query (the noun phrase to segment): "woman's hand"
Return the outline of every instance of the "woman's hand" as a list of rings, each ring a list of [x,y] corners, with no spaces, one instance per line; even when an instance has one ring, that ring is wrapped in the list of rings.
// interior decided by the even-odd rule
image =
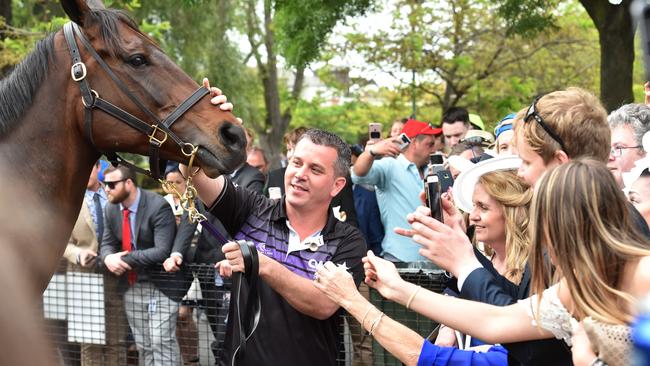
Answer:
[[[383,297],[391,300],[395,299],[398,290],[404,283],[396,269],[395,265],[391,262],[375,256],[372,251],[368,251],[367,256],[362,259],[364,264],[365,276],[365,282],[371,287],[379,291]]]
[[[418,252],[440,267],[450,272],[457,277],[463,268],[476,267],[480,267],[480,264],[474,255],[473,248],[468,238],[462,228],[458,227],[452,228],[416,210],[416,212],[409,214],[407,217],[408,222],[411,223],[411,229],[395,228],[395,232],[401,235],[411,237],[414,241],[423,246]]]
[[[464,233],[466,230],[466,226],[464,216],[456,207],[454,202],[451,187],[449,190],[441,195],[441,199],[443,214],[444,224],[453,229],[460,228]],[[416,211],[426,216],[431,216],[431,212],[429,208],[424,206],[427,204],[426,199],[426,194],[424,190],[420,192],[420,199],[423,205],[417,208]]]
[[[354,282],[352,275],[347,271],[345,267],[336,265],[330,261],[317,265],[314,282],[314,286],[323,292],[334,302],[342,307],[347,309],[350,303],[356,296],[361,296]]]

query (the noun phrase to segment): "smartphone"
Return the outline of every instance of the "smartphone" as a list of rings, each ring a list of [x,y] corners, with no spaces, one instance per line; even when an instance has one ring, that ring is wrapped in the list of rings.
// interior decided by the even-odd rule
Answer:
[[[432,217],[441,222],[443,222],[443,214],[441,196],[442,193],[440,184],[439,179],[437,174],[431,174],[426,177],[425,184],[425,192],[427,205],[431,212],[431,217]]]
[[[449,188],[453,187],[454,181],[453,177],[450,171],[445,169],[435,172],[438,177],[439,182],[441,190],[442,193],[448,192]]]
[[[403,133],[398,136],[398,142],[396,142],[401,150],[404,150],[411,142],[410,138],[404,133]]]
[[[646,3],[646,0],[634,0],[630,6],[630,10],[633,21],[637,24],[641,37],[643,48],[643,54],[645,69],[645,80],[650,82],[650,9],[650,5]]]
[[[369,123],[368,127],[369,135],[369,140],[376,141],[380,140],[381,139],[381,135],[382,125],[379,123]]]
[[[439,173],[445,172],[443,165],[443,159],[442,155],[432,154],[429,157],[428,171],[425,180],[424,188],[425,192],[427,206],[431,211],[431,217],[443,223],[443,213],[441,196],[443,192],[447,192],[442,187],[440,178],[447,175]],[[449,172],[449,177],[452,177]]]

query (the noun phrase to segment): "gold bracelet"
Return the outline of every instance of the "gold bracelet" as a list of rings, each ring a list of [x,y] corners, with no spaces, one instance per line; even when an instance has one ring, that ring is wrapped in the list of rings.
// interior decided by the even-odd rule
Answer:
[[[376,328],[379,324],[382,318],[385,315],[382,311],[381,313],[374,322],[373,322],[369,331],[369,335],[372,337]]]
[[[369,307],[367,310],[364,314],[361,322],[362,328],[364,328],[364,323],[366,318],[369,313],[374,307],[371,303]]]
[[[421,288],[419,285],[414,291],[410,297],[406,304],[406,308],[407,310],[410,309],[410,306],[415,297]]]

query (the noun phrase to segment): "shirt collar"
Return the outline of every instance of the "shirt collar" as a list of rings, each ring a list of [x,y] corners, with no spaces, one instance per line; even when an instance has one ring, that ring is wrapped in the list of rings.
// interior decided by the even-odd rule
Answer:
[[[397,158],[396,160],[402,165],[405,170],[407,170],[412,166],[417,168],[414,163],[407,159],[404,155],[405,154],[400,154]]]
[[[271,214],[271,220],[274,221],[284,220],[288,222],[288,218],[286,212],[286,196],[283,196],[280,204],[278,204]],[[327,221],[325,227],[321,230],[320,234],[326,236],[334,232],[335,225],[339,220],[334,216],[331,204],[331,202],[329,207],[328,205],[328,214]]]
[[[136,214],[138,209],[139,203],[141,196],[141,192],[139,188],[136,188],[137,192],[136,194],[136,198],[129,208],[128,206],[129,211],[134,214]],[[123,210],[125,208],[121,202],[120,205],[120,209]]]

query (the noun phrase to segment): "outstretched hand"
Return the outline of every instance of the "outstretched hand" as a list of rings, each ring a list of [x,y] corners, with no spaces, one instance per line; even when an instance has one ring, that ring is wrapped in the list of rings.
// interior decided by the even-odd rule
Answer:
[[[351,299],[355,298],[359,293],[353,279],[352,275],[342,266],[338,266],[330,261],[328,261],[323,264],[317,265],[315,277],[313,284],[317,288],[323,292],[335,303],[345,308]]]
[[[404,281],[400,276],[395,266],[392,262],[388,261],[376,256],[372,251],[368,251],[366,256],[361,260],[364,264],[365,276],[365,283],[380,292],[383,297],[389,299],[393,299],[398,288],[403,285]]]
[[[395,232],[401,235],[411,237],[414,241],[423,247],[418,251],[421,255],[431,260],[433,263],[457,276],[463,267],[475,267],[478,262],[474,254],[472,246],[464,231],[459,227],[452,228],[425,214],[417,210],[407,216],[407,220],[411,225],[411,229],[401,228],[394,228]]]

